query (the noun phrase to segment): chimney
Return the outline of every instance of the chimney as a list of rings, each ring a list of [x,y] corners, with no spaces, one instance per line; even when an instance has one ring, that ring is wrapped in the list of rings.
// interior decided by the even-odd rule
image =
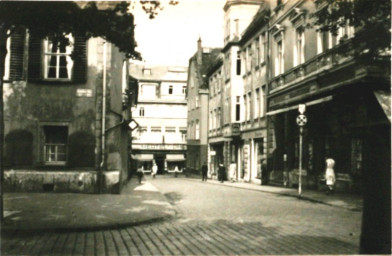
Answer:
[[[200,36],[199,37],[199,38],[197,42],[197,62],[200,66],[202,63],[202,55],[203,51],[202,46],[202,42]]]

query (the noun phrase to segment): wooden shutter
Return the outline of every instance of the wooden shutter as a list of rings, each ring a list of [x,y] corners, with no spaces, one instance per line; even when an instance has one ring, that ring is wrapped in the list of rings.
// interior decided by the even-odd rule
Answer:
[[[31,81],[38,81],[41,79],[42,75],[41,68],[42,70],[42,61],[41,63],[42,55],[42,40],[35,36],[31,34],[30,33],[29,43],[28,74],[28,80]]]
[[[23,68],[24,54],[25,34],[25,30],[18,31],[18,30],[11,35],[10,54],[10,80],[13,81],[18,80],[22,80],[23,78]]]
[[[86,42],[87,38],[84,36],[76,33],[75,38],[74,51],[73,58],[74,62],[73,77],[73,82],[78,83],[85,83],[87,80],[87,51]]]

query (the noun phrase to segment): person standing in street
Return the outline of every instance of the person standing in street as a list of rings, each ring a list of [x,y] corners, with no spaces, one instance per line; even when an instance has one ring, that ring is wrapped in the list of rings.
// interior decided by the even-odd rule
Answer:
[[[218,180],[222,183],[224,182],[226,171],[226,169],[222,163],[220,165],[219,163],[218,174]]]
[[[154,163],[152,169],[152,170],[151,174],[153,178],[155,178],[158,170],[158,168],[155,162]]]
[[[136,175],[137,173],[138,183],[140,184],[142,183],[142,179],[144,175],[143,167],[144,166],[140,164],[137,170]]]
[[[331,193],[333,193],[334,185],[336,181],[334,170],[335,161],[333,159],[329,158],[327,159],[326,160],[326,169],[325,176],[327,188],[326,194],[328,195]]]
[[[207,179],[208,167],[206,162],[204,162],[201,168],[202,180],[203,181],[207,181]]]
[[[230,182],[234,182],[235,180],[236,168],[236,164],[237,163],[233,162],[229,165],[229,178]]]

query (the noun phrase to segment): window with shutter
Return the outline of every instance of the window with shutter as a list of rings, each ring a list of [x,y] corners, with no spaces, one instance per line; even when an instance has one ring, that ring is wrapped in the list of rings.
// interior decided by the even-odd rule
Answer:
[[[69,40],[59,40],[51,38],[47,38],[43,40],[44,49],[43,54],[43,76],[45,80],[57,80],[70,81],[72,78],[74,62],[71,56],[74,46],[74,38],[71,33],[64,37]]]
[[[49,38],[43,39],[37,38],[31,33],[29,43],[28,81],[44,81],[49,82],[53,81],[58,82],[66,82],[83,83],[87,81],[86,77],[87,73],[86,44],[86,37],[78,34],[74,36],[69,35],[69,44],[67,44],[62,41],[57,41]]]

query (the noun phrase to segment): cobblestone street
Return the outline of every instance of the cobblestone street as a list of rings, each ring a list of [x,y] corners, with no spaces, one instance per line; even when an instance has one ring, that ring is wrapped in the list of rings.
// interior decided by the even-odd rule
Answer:
[[[282,196],[216,185],[188,179],[159,177],[150,182],[165,194],[178,213],[176,217],[165,222],[135,226],[121,229],[81,232],[48,232],[16,231],[2,234],[2,247],[3,255],[186,255],[279,254],[357,254],[358,250],[361,213]]]

